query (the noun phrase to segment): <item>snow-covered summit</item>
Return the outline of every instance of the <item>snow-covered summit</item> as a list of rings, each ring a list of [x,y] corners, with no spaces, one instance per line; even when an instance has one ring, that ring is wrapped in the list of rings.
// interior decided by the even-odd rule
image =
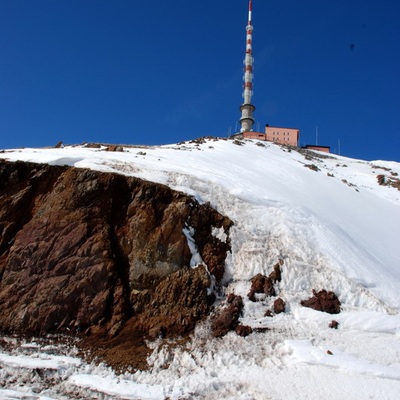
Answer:
[[[232,291],[246,298],[250,279],[258,273],[268,274],[279,259],[283,260],[282,281],[279,285],[279,295],[288,305],[286,313],[273,318],[265,317],[264,312],[269,300],[255,303],[246,300],[242,322],[251,326],[268,328],[273,332],[265,335],[255,334],[246,339],[229,334],[223,341],[211,340],[201,349],[207,330],[199,327],[191,349],[169,354],[167,350],[155,351],[153,358],[153,372],[137,373],[134,378],[141,383],[173,386],[168,396],[175,398],[267,399],[318,398],[318,394],[333,399],[351,393],[348,398],[363,399],[368,397],[393,399],[400,390],[400,254],[398,245],[400,236],[400,193],[399,186],[400,164],[395,162],[355,160],[335,155],[288,148],[265,142],[214,139],[210,138],[181,144],[145,148],[128,146],[121,152],[107,152],[104,147],[67,146],[56,149],[27,149],[5,150],[0,156],[5,159],[74,166],[130,175],[164,184],[192,195],[202,202],[208,202],[235,222],[231,233],[232,251],[227,262],[225,280],[227,293]],[[299,302],[311,295],[312,288],[332,290],[339,296],[343,311],[336,319],[340,323],[338,332],[326,328],[332,316],[300,307]],[[95,386],[95,379],[71,377],[74,382]],[[336,356],[325,355],[328,347]],[[374,340],[374,350],[370,350],[370,340]]]

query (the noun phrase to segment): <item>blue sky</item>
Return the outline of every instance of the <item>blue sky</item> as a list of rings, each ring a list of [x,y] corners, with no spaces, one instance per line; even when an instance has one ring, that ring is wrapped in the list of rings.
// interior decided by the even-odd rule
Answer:
[[[150,0],[0,0],[0,148],[55,145],[59,140],[65,143],[98,142],[140,144],[166,144],[208,135],[225,136],[235,131],[240,114],[247,6],[248,0]],[[315,144],[318,126],[318,144],[331,146],[332,151],[347,156],[370,160],[380,159],[400,161],[400,2],[396,0],[285,0],[279,1],[253,0],[254,102],[256,128],[264,129],[265,124],[300,128],[300,144]]]

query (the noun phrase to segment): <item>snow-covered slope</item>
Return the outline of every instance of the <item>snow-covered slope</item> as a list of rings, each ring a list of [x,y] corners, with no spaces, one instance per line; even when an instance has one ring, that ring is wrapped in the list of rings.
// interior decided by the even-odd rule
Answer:
[[[279,285],[279,295],[288,305],[286,313],[270,318],[264,316],[265,309],[270,306],[270,299],[255,303],[246,300],[243,322],[254,327],[265,327],[271,330],[242,338],[232,333],[221,339],[211,339],[207,324],[199,327],[189,348],[172,353],[166,348],[155,348],[151,361],[154,370],[127,376],[120,386],[125,391],[123,395],[110,372],[105,368],[102,374],[84,373],[82,365],[71,367],[71,372],[63,381],[67,385],[110,394],[119,398],[290,399],[341,398],[363,399],[368,398],[397,399],[400,392],[400,191],[394,187],[378,185],[377,175],[383,175],[395,182],[400,174],[400,163],[381,161],[369,162],[320,153],[301,152],[272,144],[252,141],[207,140],[176,145],[144,148],[126,147],[124,152],[112,152],[79,146],[69,146],[59,149],[24,149],[3,151],[2,158],[90,168],[121,173],[159,182],[193,195],[202,202],[208,202],[235,222],[232,232],[232,252],[228,260],[225,279],[227,293],[234,291],[245,298],[249,290],[249,279],[258,273],[268,274],[279,259],[284,260],[282,281]],[[299,301],[310,297],[312,289],[334,290],[341,300],[343,312],[334,318],[340,323],[338,331],[327,328],[332,316],[301,307]],[[0,364],[10,369],[10,364],[4,356]],[[127,396],[130,384],[132,392],[139,390],[141,394]]]

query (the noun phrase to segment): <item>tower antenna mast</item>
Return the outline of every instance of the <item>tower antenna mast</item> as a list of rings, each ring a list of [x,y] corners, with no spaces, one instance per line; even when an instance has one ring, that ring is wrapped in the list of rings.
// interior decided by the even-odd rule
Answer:
[[[252,21],[252,5],[253,1],[249,0],[248,18],[248,22],[246,28],[246,50],[244,62],[244,78],[243,103],[240,107],[241,115],[240,121],[241,127],[241,132],[252,131],[253,124],[254,124],[253,113],[255,111],[255,107],[251,102],[253,91],[253,64],[252,41],[253,28]]]

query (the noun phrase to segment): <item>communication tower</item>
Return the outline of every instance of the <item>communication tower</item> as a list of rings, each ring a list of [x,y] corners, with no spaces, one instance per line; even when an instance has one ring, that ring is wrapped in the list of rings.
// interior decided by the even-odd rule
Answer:
[[[246,50],[244,62],[244,82],[243,97],[244,103],[240,106],[241,116],[240,121],[241,127],[240,131],[242,132],[251,131],[254,123],[253,114],[255,107],[252,103],[253,85],[253,64],[252,41],[253,28],[252,21],[252,0],[249,0],[248,18],[248,22],[246,28]]]

